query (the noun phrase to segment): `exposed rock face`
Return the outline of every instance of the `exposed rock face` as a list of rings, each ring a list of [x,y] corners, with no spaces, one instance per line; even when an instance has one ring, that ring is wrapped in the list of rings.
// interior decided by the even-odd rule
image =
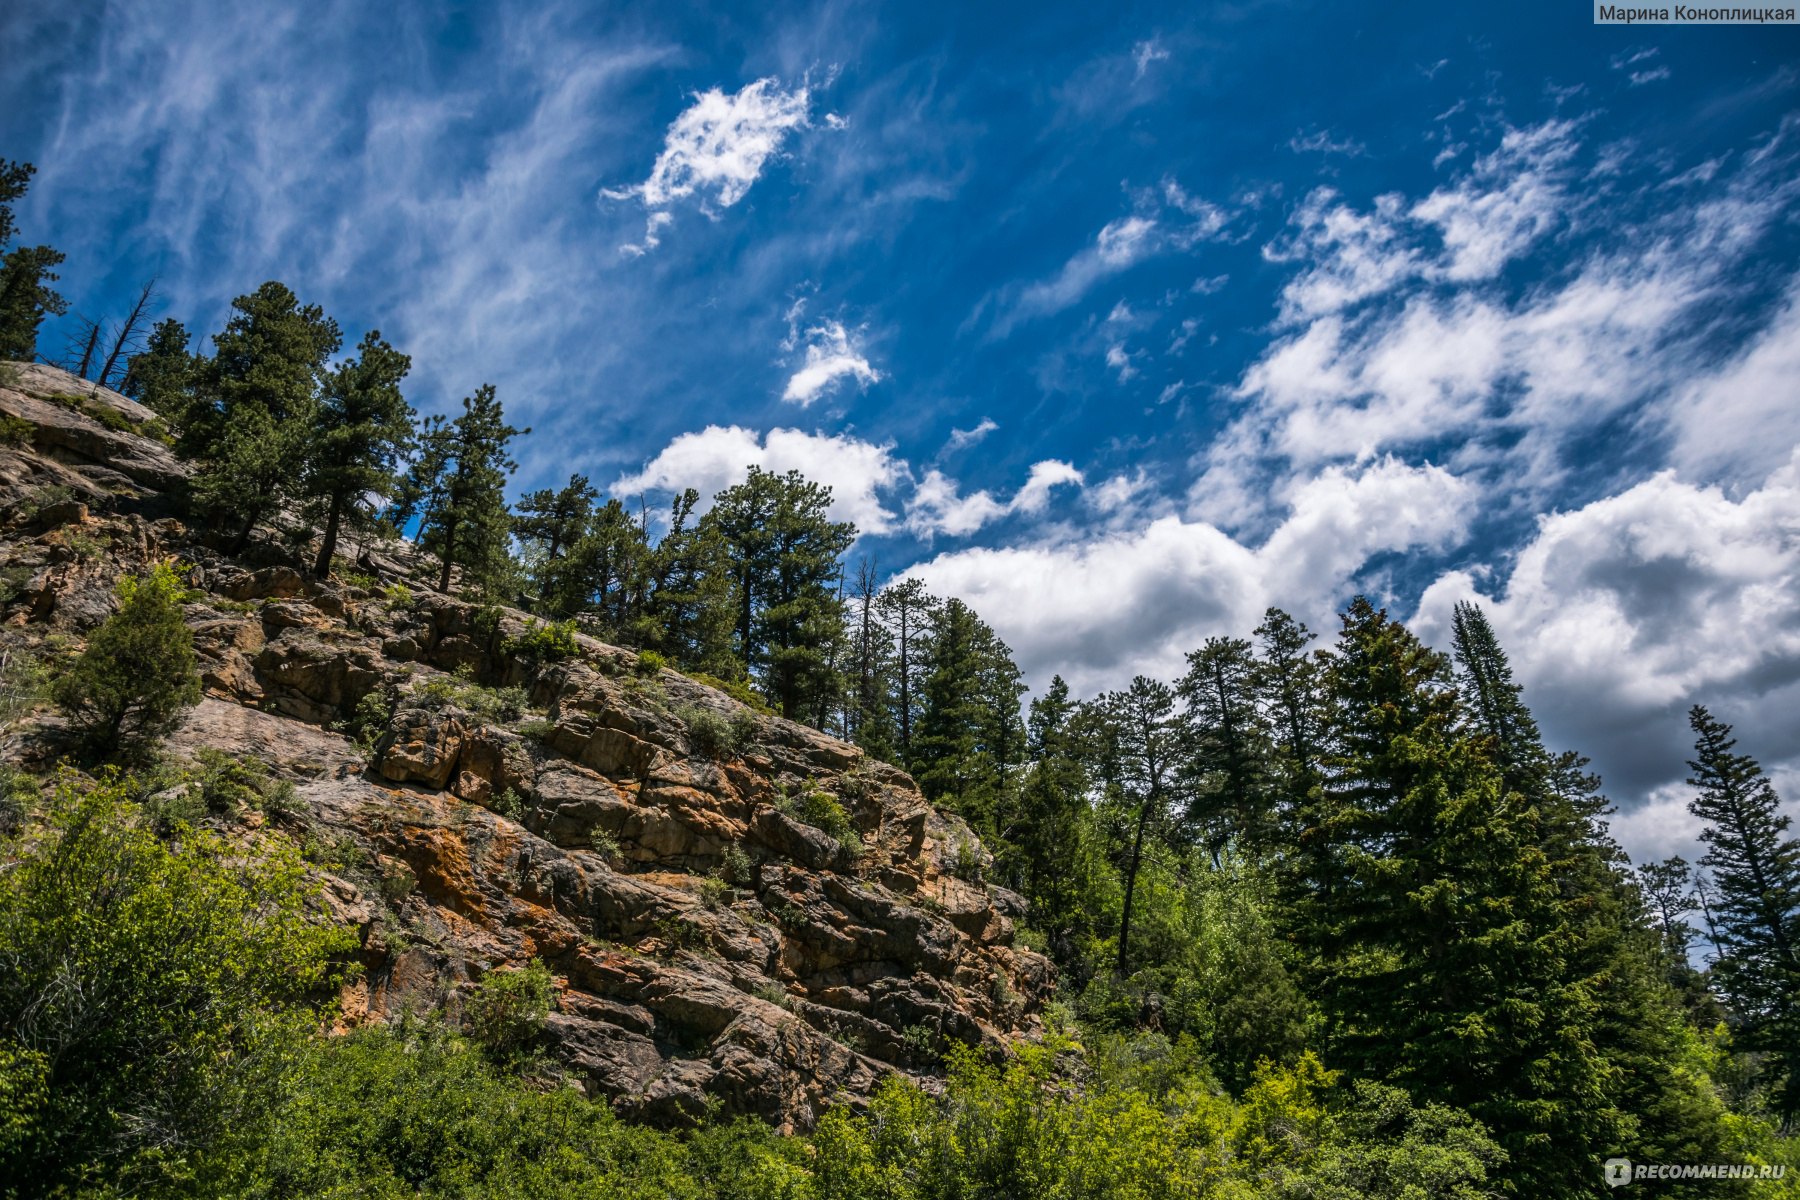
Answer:
[[[1051,982],[1048,960],[1011,945],[1018,898],[953,873],[982,854],[967,826],[929,806],[907,775],[815,730],[757,712],[674,671],[641,674],[634,654],[582,636],[575,658],[539,665],[505,649],[524,626],[519,612],[488,613],[410,580],[411,595],[314,581],[265,542],[259,567],[224,559],[158,506],[181,469],[160,444],[90,415],[101,404],[142,426],[150,416],[132,403],[48,368],[29,368],[18,391],[0,388],[0,412],[33,423],[30,441],[0,449],[0,618],[15,646],[41,645],[47,632],[80,635],[108,614],[115,577],[157,558],[178,558],[194,591],[188,608],[207,696],[172,740],[177,756],[210,746],[258,759],[298,785],[301,812],[272,818],[262,830],[336,848],[314,854],[328,917],[358,929],[365,972],[341,999],[346,1025],[448,1003],[486,972],[542,958],[560,985],[546,1039],[576,1080],[623,1112],[664,1123],[692,1119],[710,1103],[805,1128],[831,1103],[859,1103],[892,1070],[927,1071],[951,1041],[998,1049],[1039,1029],[1036,1014]],[[407,569],[405,548],[361,562],[386,585]],[[847,818],[833,835],[802,818],[835,809]],[[86,394],[85,407],[44,397]],[[341,733],[354,719],[364,740]]]

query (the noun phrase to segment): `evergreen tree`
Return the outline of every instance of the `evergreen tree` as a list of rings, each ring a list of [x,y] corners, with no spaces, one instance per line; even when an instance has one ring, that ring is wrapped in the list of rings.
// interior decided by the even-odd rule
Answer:
[[[217,523],[238,522],[238,530],[230,545],[232,553],[242,549],[254,528],[296,490],[304,475],[294,467],[307,461],[317,422],[315,414],[329,359],[342,342],[338,326],[317,306],[302,306],[286,286],[272,281],[233,301],[234,315],[215,339],[215,355],[200,368],[195,395],[183,416],[178,450],[202,460],[192,486],[196,506]]]
[[[727,550],[717,529],[692,519],[700,495],[689,487],[672,502],[669,530],[654,548],[644,552],[634,570],[642,579],[637,644],[659,650],[685,668],[729,679],[741,678],[741,668],[731,649],[731,637],[735,612]]]
[[[585,475],[574,474],[567,485],[557,490],[543,489],[524,495],[517,504],[512,529],[520,543],[538,606],[557,616],[569,616],[569,611],[550,604],[552,597],[568,590],[564,580],[573,565],[575,549],[588,530],[598,493]]]
[[[1268,777],[1269,738],[1258,703],[1258,672],[1249,641],[1215,636],[1187,657],[1188,671],[1178,688],[1185,705],[1191,751],[1186,766],[1191,776],[1189,821],[1199,832],[1216,861],[1228,840],[1238,840],[1253,856],[1271,846],[1274,816]]]
[[[1693,928],[1683,918],[1694,908],[1693,873],[1685,859],[1677,856],[1658,862],[1646,863],[1637,869],[1639,884],[1660,933],[1665,951],[1672,963],[1685,963],[1694,933]]]
[[[58,278],[52,269],[64,261],[64,255],[48,246],[17,246],[0,257],[0,360],[34,361],[39,328],[47,315],[59,315],[67,311],[67,301],[50,287]],[[24,195],[36,168],[31,164],[0,160],[0,250],[11,244],[16,227],[11,203]]]
[[[1148,838],[1168,817],[1179,798],[1178,776],[1182,733],[1175,709],[1176,695],[1168,685],[1137,675],[1126,690],[1105,695],[1100,703],[1112,732],[1118,785],[1133,814],[1128,844],[1124,849],[1122,867],[1124,892],[1115,970],[1120,978],[1130,974],[1130,940],[1134,905]]]
[[[840,573],[840,558],[856,538],[854,525],[829,520],[830,489],[808,481],[796,471],[780,475],[752,467],[744,483],[722,490],[702,523],[722,540],[736,590],[735,642],[739,658],[785,715],[793,719],[812,708],[819,695],[834,689],[829,646],[841,624],[841,602],[832,586]]]
[[[991,628],[960,600],[950,599],[934,614],[929,638],[928,671],[923,684],[923,708],[913,747],[918,783],[929,799],[948,802],[985,836],[1003,844],[1010,838],[1006,816],[1008,773],[1023,757],[1023,732],[1018,703],[1023,689],[1008,649]]]
[[[1700,836],[1709,849],[1700,862],[1711,871],[1720,955],[1713,971],[1730,1002],[1744,1047],[1772,1052],[1783,1081],[1776,1101],[1787,1118],[1800,1112],[1800,840],[1787,835],[1791,819],[1780,811],[1779,797],[1753,757],[1734,753],[1731,727],[1713,718],[1704,706],[1693,707],[1689,719],[1696,736],[1696,757],[1688,763],[1694,773],[1689,783],[1701,792],[1688,804],[1693,814],[1707,823]]]
[[[644,523],[633,518],[620,501],[613,499],[598,507],[592,515],[588,529],[573,551],[571,567],[559,593],[566,597],[557,602],[563,611],[590,610],[614,637],[635,644],[642,642],[641,627],[650,568],[651,549]],[[729,571],[713,556],[705,558],[706,583],[725,595],[726,618],[725,657],[730,659],[729,630],[731,616]],[[687,513],[698,500],[697,491],[688,488],[674,503],[676,512]],[[721,673],[735,676],[736,668]],[[685,518],[680,524],[685,536]]]
[[[895,674],[896,639],[880,619],[879,604],[880,589],[874,562],[866,558],[859,562],[846,619],[851,648],[846,699],[846,729],[848,737],[872,757],[886,761],[896,759],[899,748],[894,717],[893,679]]]
[[[1100,889],[1097,835],[1087,797],[1088,783],[1073,720],[1076,709],[1065,681],[1057,675],[1042,696],[1031,701],[1028,731],[1030,763],[1019,788],[1018,816],[1013,837],[1015,869],[1002,860],[1009,884],[1028,898],[1034,923],[1049,937],[1059,962],[1071,961],[1076,937],[1091,923],[1090,897]]]
[[[403,536],[417,523],[420,528],[430,522],[436,509],[443,501],[443,486],[451,460],[452,430],[444,417],[434,414],[427,417],[415,427],[414,453],[407,470],[400,479],[393,502],[383,511],[382,520],[395,534]]]
[[[440,558],[439,591],[449,591],[453,568],[461,567],[465,582],[485,592],[493,590],[510,564],[508,542],[511,524],[503,492],[515,465],[508,450],[512,438],[528,432],[508,425],[493,386],[485,384],[463,402],[463,412],[443,432],[431,431],[434,442],[426,447],[426,454],[443,463],[434,479],[420,489],[425,497],[419,545]]]
[[[397,487],[396,465],[411,443],[414,413],[401,394],[400,384],[410,369],[411,359],[383,341],[379,332],[371,329],[359,344],[357,357],[340,365],[332,374],[314,411],[313,445],[305,482],[309,509],[323,516],[323,534],[313,573],[322,579],[328,575],[341,530],[346,523],[367,524],[369,500],[392,496]]]
[[[156,324],[143,351],[130,357],[121,386],[123,394],[144,404],[179,432],[183,418],[192,402],[194,382],[204,360],[189,352],[190,334],[179,320],[168,318]]]
[[[881,591],[877,597],[876,610],[893,634],[895,649],[895,722],[899,761],[910,770],[915,766],[913,735],[920,716],[921,692],[918,684],[924,657],[918,652],[934,613],[941,603],[927,591],[922,580],[901,579]]]
[[[1511,1155],[1510,1179],[1521,1195],[1552,1196],[1591,1193],[1596,1157],[1630,1129],[1616,1103],[1619,1069],[1596,1051],[1595,984],[1568,958],[1580,932],[1572,928],[1538,837],[1534,813],[1517,792],[1508,792],[1478,746],[1459,733],[1465,718],[1451,685],[1449,663],[1360,597],[1344,613],[1344,630],[1331,671],[1330,820],[1342,873],[1328,903],[1311,909],[1311,934],[1324,959],[1315,988],[1329,1020],[1331,1045],[1340,1061],[1361,1074],[1409,1088],[1415,1095],[1465,1107],[1492,1130]]]
[[[160,564],[141,577],[125,576],[116,585],[120,608],[93,632],[84,651],[54,686],[54,698],[93,749],[138,748],[163,735],[179,720],[181,712],[200,700],[200,686],[192,634],[186,625],[180,600],[182,587],[168,564]]]

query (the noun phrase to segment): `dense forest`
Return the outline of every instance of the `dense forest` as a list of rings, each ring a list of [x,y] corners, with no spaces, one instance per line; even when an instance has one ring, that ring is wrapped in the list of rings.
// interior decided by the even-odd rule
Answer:
[[[464,1012],[325,1037],[341,943],[313,920],[299,861],[237,862],[208,831],[159,818],[150,800],[158,736],[199,691],[169,571],[131,580],[82,653],[32,666],[87,747],[49,780],[6,767],[0,823],[0,1195],[19,1196],[1557,1197],[1603,1195],[1602,1160],[1787,1166],[1784,1181],[1660,1183],[1663,1195],[1781,1194],[1800,1185],[1800,849],[1768,779],[1705,707],[1692,710],[1692,810],[1704,823],[1704,858],[1632,865],[1607,835],[1608,799],[1580,754],[1545,744],[1493,629],[1477,607],[1458,608],[1451,655],[1428,647],[1370,598],[1351,599],[1328,635],[1272,608],[1258,627],[1193,648],[1184,674],[1081,700],[1059,679],[1032,698],[1003,640],[969,605],[853,557],[857,529],[831,517],[831,492],[799,475],[759,471],[708,499],[689,489],[655,515],[604,497],[586,476],[508,500],[517,429],[493,386],[478,386],[452,417],[417,418],[404,393],[411,360],[373,330],[347,353],[337,323],[275,281],[242,296],[210,338],[139,308],[111,323],[88,319],[60,357],[38,345],[44,318],[61,313],[51,248],[13,246],[0,266],[0,359],[47,358],[142,402],[192,474],[184,511],[227,552],[276,537],[329,577],[405,546],[431,564],[417,584],[535,613],[545,646],[582,631],[851,742],[911,773],[930,800],[966,819],[989,852],[968,867],[1029,905],[1021,939],[1055,961],[1059,987],[1044,1040],[998,1062],[950,1047],[935,1084],[890,1079],[866,1114],[835,1111],[802,1136],[738,1120],[673,1133],[634,1126],[562,1087],[531,1039],[551,1000],[534,972],[495,977]],[[74,984],[97,969],[120,983],[96,1005]],[[22,195],[31,169],[4,164],[0,200]],[[255,786],[219,763],[216,786]],[[0,245],[12,246],[12,212],[0,206]]]

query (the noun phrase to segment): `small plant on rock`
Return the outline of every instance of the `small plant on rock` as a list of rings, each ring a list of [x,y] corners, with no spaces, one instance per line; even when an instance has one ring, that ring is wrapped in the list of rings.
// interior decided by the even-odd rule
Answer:
[[[541,1034],[546,1024],[553,996],[554,982],[548,970],[540,960],[534,958],[525,968],[490,972],[470,993],[463,1005],[463,1025],[470,1037],[496,1061],[509,1062],[516,1060]]]
[[[541,624],[534,618],[527,620],[526,628],[518,637],[506,639],[502,646],[503,654],[536,663],[553,663],[573,657],[578,653],[574,620]]]
[[[717,910],[723,907],[730,898],[732,889],[725,879],[715,875],[708,875],[700,878],[698,882],[698,894],[703,906],[710,910]]]
[[[56,701],[92,749],[141,748],[173,727],[183,711],[201,698],[194,643],[178,599],[183,588],[166,562],[142,576],[122,578],[117,587],[121,608],[95,630],[85,651],[53,688]]]

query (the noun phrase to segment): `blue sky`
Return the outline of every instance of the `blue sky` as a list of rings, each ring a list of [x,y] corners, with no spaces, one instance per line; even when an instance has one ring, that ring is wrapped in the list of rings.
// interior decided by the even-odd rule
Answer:
[[[1553,740],[1592,753],[1624,811],[1615,830],[1640,855],[1688,848],[1682,712],[1701,701],[1731,720],[1792,797],[1800,785],[1800,30],[1778,28],[1596,28],[1581,5],[991,5],[125,4],[13,2],[0,15],[0,154],[40,165],[21,226],[69,253],[63,288],[82,313],[115,315],[147,276],[192,329],[216,331],[232,296],[277,277],[339,318],[350,342],[373,326],[415,357],[410,399],[441,412],[486,380],[533,433],[520,447],[520,488],[558,483],[576,470],[625,495],[727,485],[752,461],[821,478],[866,535],[855,551],[969,600],[1011,642],[1034,685],[1061,670],[1084,695],[1144,672],[1168,676],[1206,635],[1246,632],[1275,603],[1328,633],[1346,596],[1368,590],[1441,645],[1455,599],[1487,603]]]

